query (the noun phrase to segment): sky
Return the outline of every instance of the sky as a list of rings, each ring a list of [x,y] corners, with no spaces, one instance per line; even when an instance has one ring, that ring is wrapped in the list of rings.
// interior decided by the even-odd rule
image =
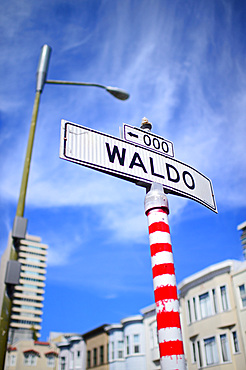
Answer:
[[[126,317],[138,314],[141,309],[154,303],[153,286],[147,220],[144,211],[145,189],[134,184],[61,159],[59,153],[61,118],[118,138],[123,122],[139,128],[144,116],[153,124],[152,132],[174,143],[175,158],[191,166],[211,179],[219,214],[190,199],[168,194],[170,210],[169,220],[177,282],[210,265],[229,259],[243,260],[238,225],[246,220],[245,121],[246,99],[246,35],[245,28],[246,2],[238,0],[147,0],[70,0],[45,0],[38,2],[27,0],[2,0],[0,6],[1,51],[0,56],[0,172],[0,256],[6,247],[8,235],[12,228],[16,210],[35,93],[36,73],[41,47],[47,43],[52,49],[47,79],[88,82],[118,87],[129,92],[130,98],[125,101],[117,100],[101,88],[45,85],[41,98],[27,193],[24,217],[28,218],[28,234],[41,236],[42,242],[49,245],[43,320],[41,338],[46,341],[51,331],[83,333],[105,323],[116,323]]]

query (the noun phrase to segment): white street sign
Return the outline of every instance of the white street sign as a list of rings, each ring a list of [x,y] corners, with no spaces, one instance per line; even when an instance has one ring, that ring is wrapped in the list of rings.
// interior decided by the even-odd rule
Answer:
[[[161,154],[168,155],[172,157],[174,157],[174,153],[173,144],[172,142],[161,137],[151,133],[145,130],[131,126],[127,124],[123,124],[123,133],[124,139],[128,141],[129,142],[137,144],[149,149],[157,152]]]
[[[67,160],[138,184],[145,187],[154,182],[162,184],[166,192],[190,198],[204,205],[215,212],[217,211],[212,185],[211,181],[206,177],[193,168],[175,159],[125,141],[103,133],[72,123],[62,120],[61,127],[60,157]]]

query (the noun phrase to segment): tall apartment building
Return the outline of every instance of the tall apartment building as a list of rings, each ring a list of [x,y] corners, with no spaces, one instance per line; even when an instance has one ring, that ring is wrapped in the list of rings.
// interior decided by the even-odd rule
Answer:
[[[12,308],[9,335],[9,339],[10,345],[18,340],[28,339],[32,339],[34,330],[38,338],[40,336],[39,332],[41,328],[45,287],[46,263],[48,246],[41,243],[41,238],[36,236],[26,235],[25,239],[19,239],[19,247],[18,260],[21,264],[21,268],[19,284],[15,286],[12,302]],[[4,276],[12,242],[12,237],[10,233],[7,248],[2,257],[1,262],[1,287],[4,283]],[[0,295],[0,304],[4,298]]]
[[[246,368],[246,261],[242,262],[233,260],[227,260],[211,266],[183,280],[178,286],[180,293],[181,322],[187,363],[189,370],[193,370],[203,368],[233,370],[240,370]]]

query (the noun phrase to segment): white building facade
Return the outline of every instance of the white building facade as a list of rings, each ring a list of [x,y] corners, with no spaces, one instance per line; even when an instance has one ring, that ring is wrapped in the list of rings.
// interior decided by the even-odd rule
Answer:
[[[59,370],[84,370],[86,367],[86,352],[85,343],[81,335],[76,334],[70,335],[64,335],[61,342],[56,343],[56,345],[59,350]]]
[[[246,275],[246,262],[227,260],[207,268],[183,280],[178,286],[180,293],[181,321],[185,348],[185,352],[188,368],[190,370],[209,367],[211,369],[240,370],[246,368],[246,349],[245,345],[246,305],[245,287]]]
[[[143,370],[147,369],[146,366],[146,356],[145,333],[142,315],[135,315],[121,320],[121,324],[117,324],[109,325],[106,329],[109,335],[109,366],[110,370],[132,370],[139,369]]]

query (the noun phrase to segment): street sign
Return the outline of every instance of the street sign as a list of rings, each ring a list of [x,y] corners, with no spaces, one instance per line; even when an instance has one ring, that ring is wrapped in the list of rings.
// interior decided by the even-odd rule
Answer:
[[[150,150],[146,148],[131,143],[77,124],[62,120],[61,127],[60,157],[64,159],[135,183],[138,185],[146,187],[154,182],[162,184],[166,192],[190,198],[202,204],[217,213],[217,210],[211,181],[206,177],[193,168],[175,159]]]
[[[145,130],[131,126],[127,124],[123,124],[123,136],[126,141],[143,146],[144,147],[157,152],[161,154],[170,155],[168,156],[174,157],[174,153],[173,144],[172,142],[161,137],[151,133]]]

